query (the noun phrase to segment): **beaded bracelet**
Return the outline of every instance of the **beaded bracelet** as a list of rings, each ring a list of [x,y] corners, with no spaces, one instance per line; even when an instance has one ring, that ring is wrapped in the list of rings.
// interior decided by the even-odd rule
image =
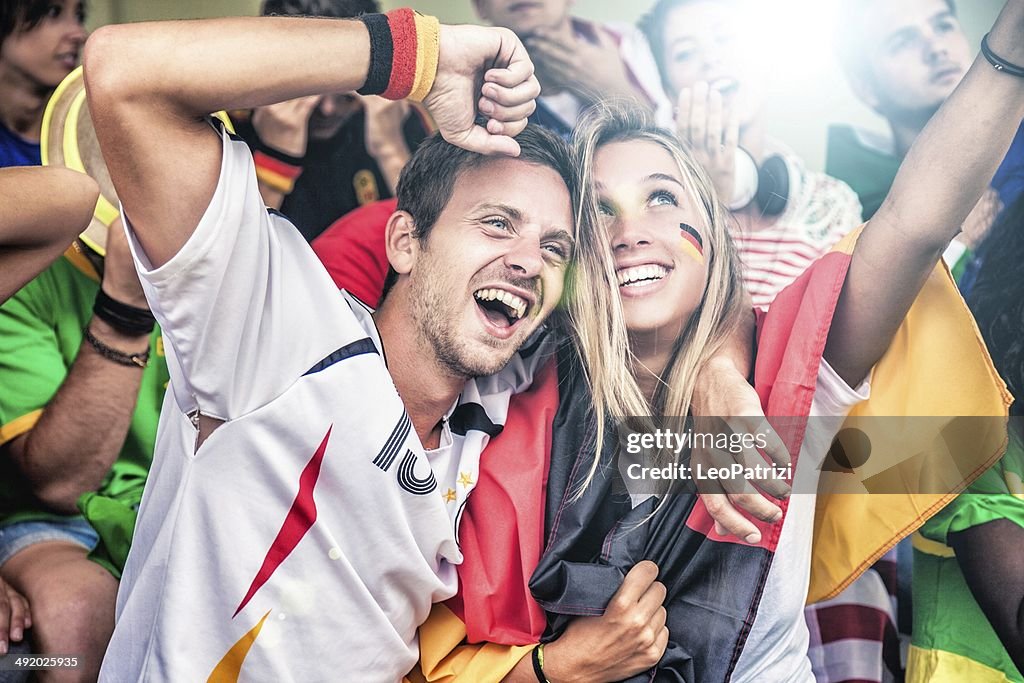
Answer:
[[[439,36],[440,24],[435,17],[423,15],[408,8],[400,8],[384,14],[366,14],[359,17],[368,30],[370,42],[370,65],[366,81],[357,92],[363,95],[380,95],[391,100],[408,99],[421,102],[432,89],[437,70],[439,54]]]
[[[145,368],[149,365],[150,351],[148,347],[143,353],[130,354],[113,348],[105,344],[95,337],[86,326],[83,330],[84,340],[98,353],[106,359],[123,366]]]

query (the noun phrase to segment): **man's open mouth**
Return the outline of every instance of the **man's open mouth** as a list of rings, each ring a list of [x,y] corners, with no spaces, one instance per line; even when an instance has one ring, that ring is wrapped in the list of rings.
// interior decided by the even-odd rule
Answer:
[[[487,320],[498,327],[511,327],[524,318],[530,307],[530,302],[523,298],[511,292],[496,288],[484,288],[474,292],[474,297]]]
[[[622,287],[639,286],[652,283],[662,279],[670,272],[664,266],[652,264],[624,268],[617,271],[618,285]]]

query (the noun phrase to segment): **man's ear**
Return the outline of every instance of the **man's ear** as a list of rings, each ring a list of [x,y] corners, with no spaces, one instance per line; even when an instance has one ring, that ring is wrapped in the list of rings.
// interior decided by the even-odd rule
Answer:
[[[414,235],[415,227],[412,216],[408,212],[402,211],[397,211],[389,217],[385,230],[386,254],[391,267],[400,275],[409,273],[412,269],[419,252],[419,239]]]

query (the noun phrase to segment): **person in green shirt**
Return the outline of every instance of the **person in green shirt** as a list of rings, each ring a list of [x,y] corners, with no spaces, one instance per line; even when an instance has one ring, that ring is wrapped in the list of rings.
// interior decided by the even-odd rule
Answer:
[[[0,169],[0,205],[5,206],[5,214],[0,221],[0,304],[58,256],[69,241],[89,223],[98,193],[96,183],[86,175],[59,168],[19,167]],[[31,625],[31,615],[26,599],[0,577],[0,655],[6,654],[12,644],[22,643],[25,632]]]
[[[127,546],[128,539],[107,539],[104,524],[90,524],[114,513],[134,514],[151,464],[159,412],[169,376],[164,359],[162,341],[135,271],[127,241],[119,219],[106,228],[98,210],[83,234],[53,263],[0,306],[0,576],[29,600],[32,650],[44,654],[79,654],[82,665],[67,680],[95,680],[111,632],[118,581],[115,574],[90,559],[90,551]],[[66,114],[82,87],[80,77],[75,87],[60,87],[51,102],[49,135],[60,150],[64,121],[75,127],[85,168],[96,178],[103,161],[79,120]],[[36,203],[63,204],[75,184],[52,187]],[[97,204],[94,182],[65,169],[43,168],[31,171],[85,178],[94,190],[86,202],[90,215]],[[71,226],[81,233],[83,223],[55,217],[52,222]],[[13,198],[23,200],[28,184],[21,182]],[[51,145],[44,143],[44,160]]]
[[[861,199],[865,220],[873,215],[886,195],[899,166],[913,142],[939,107],[957,86],[970,65],[973,55],[969,42],[959,22],[953,0],[906,0],[896,3],[870,0],[866,2],[849,0],[840,4],[836,47],[838,60],[856,97],[885,120],[890,133],[887,137],[846,126],[833,126],[830,131],[826,172],[847,182]]]
[[[1024,544],[1024,487],[1020,486],[1024,470],[1024,448],[1020,434],[1011,432],[1013,443],[1006,455],[962,494],[923,526],[913,538],[914,556],[914,632],[908,660],[908,683],[971,681],[978,683],[1024,683],[1020,667],[1011,654],[1012,647],[1019,662],[1024,651],[1019,623],[1014,627],[998,615],[1008,608],[990,602],[992,598],[1020,607],[1021,590],[1020,564],[1015,565],[1016,576],[1003,574],[998,568],[1007,569],[1012,557],[1019,562]]]
[[[137,505],[151,460],[160,406],[168,378],[159,331],[150,320],[148,331],[121,329],[93,308],[103,293],[116,304],[148,311],[119,222],[109,232],[104,259],[78,241],[57,261],[0,307],[0,574],[30,600],[33,642],[38,653],[81,653],[85,665],[78,673],[95,676],[112,627],[117,581],[107,570],[87,558],[98,539],[90,524],[78,512],[79,497],[92,491],[129,506]]]
[[[872,217],[885,197],[910,146],[940,106],[960,82],[973,58],[972,47],[959,21],[954,0],[902,0],[896,3],[879,0],[843,0],[840,5],[836,46],[839,63],[856,98],[883,118],[889,131],[886,135],[843,124],[829,126],[825,173],[845,181],[859,196],[865,221]],[[1024,130],[1023,126],[984,196],[964,224],[962,230],[943,255],[958,283],[973,259],[973,251],[991,228],[997,214],[1021,191],[1020,171],[1024,157]]]

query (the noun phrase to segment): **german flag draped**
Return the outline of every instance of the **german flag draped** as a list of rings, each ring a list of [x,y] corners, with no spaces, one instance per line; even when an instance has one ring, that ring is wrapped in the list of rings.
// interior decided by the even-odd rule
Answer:
[[[903,538],[910,535],[999,459],[1007,448],[1006,420],[1012,399],[993,364],[973,318],[944,263],[937,264],[885,354],[872,371],[871,399],[854,407],[843,426],[859,428],[869,436],[884,468],[865,466],[858,471],[861,486],[840,485],[831,474],[820,481],[815,519],[814,558],[808,602],[835,597]],[[851,254],[857,237],[853,234],[835,248]],[[890,416],[913,416],[903,421],[893,420]]]

